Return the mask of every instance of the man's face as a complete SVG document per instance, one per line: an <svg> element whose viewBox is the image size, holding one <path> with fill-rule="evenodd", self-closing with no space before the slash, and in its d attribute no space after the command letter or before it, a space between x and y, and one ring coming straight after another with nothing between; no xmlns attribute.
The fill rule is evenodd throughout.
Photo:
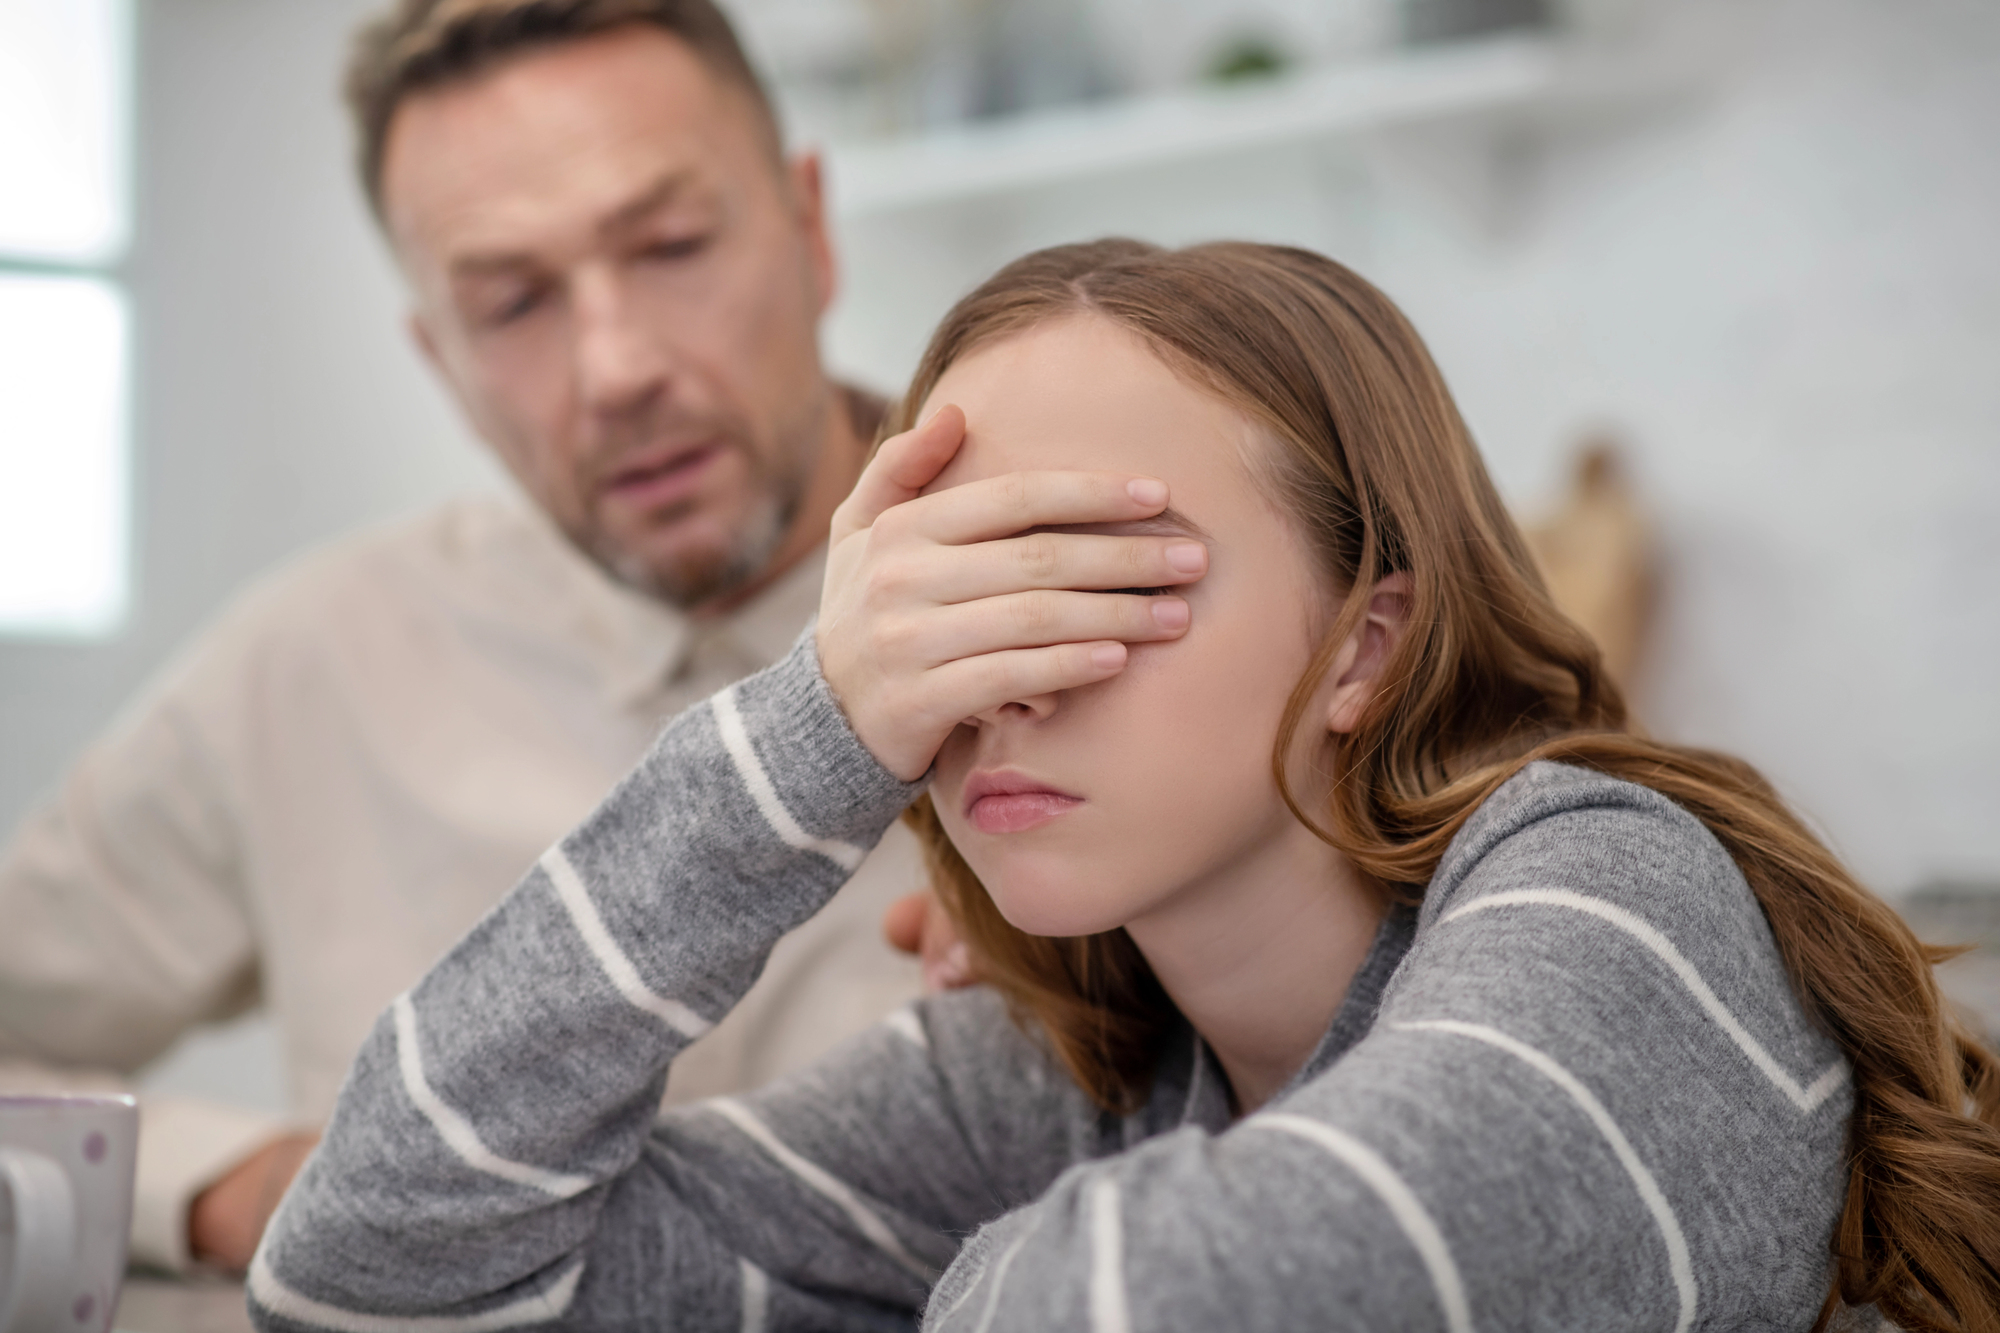
<svg viewBox="0 0 2000 1333"><path fill-rule="evenodd" d="M772 558L800 502L825 441L834 394L819 365L815 328L833 288L814 163L780 164L747 93L714 75L681 41L654 27L634 25L513 58L479 77L410 96L394 114L385 149L382 188L388 231L415 292L416 335L481 433L523 486L579 546L624 580L686 606L714 600L753 578Z"/></svg>

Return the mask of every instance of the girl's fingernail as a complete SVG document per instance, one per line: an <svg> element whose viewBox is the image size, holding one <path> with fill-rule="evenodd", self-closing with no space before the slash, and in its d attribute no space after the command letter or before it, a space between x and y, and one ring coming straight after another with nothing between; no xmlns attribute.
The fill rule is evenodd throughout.
<svg viewBox="0 0 2000 1333"><path fill-rule="evenodd" d="M1190 609L1187 603L1178 599L1163 599L1152 604L1152 613L1156 623L1162 628L1176 630L1186 627L1190 618Z"/></svg>
<svg viewBox="0 0 2000 1333"><path fill-rule="evenodd" d="M1177 542L1165 547L1164 558L1170 567L1180 573L1200 573L1205 567L1207 557L1205 547L1196 542Z"/></svg>
<svg viewBox="0 0 2000 1333"><path fill-rule="evenodd" d="M1122 643L1107 643L1094 646L1090 651L1090 659L1093 665L1099 669L1108 670L1122 666L1126 657L1126 649Z"/></svg>
<svg viewBox="0 0 2000 1333"><path fill-rule="evenodd" d="M1127 483L1128 494L1139 504L1152 507L1164 506L1168 496L1168 489L1164 482L1149 478L1136 478Z"/></svg>

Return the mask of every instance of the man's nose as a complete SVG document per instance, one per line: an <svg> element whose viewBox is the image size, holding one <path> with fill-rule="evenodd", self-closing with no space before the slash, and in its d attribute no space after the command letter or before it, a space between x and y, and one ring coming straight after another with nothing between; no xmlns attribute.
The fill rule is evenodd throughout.
<svg viewBox="0 0 2000 1333"><path fill-rule="evenodd" d="M663 330L651 326L642 307L616 272L591 272L577 276L573 286L574 354L579 403L595 415L616 416L642 406L666 386L672 365Z"/></svg>

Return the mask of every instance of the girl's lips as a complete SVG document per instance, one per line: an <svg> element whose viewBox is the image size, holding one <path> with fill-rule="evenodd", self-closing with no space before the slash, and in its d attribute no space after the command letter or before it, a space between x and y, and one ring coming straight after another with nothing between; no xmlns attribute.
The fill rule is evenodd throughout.
<svg viewBox="0 0 2000 1333"><path fill-rule="evenodd" d="M1082 798L1063 793L1018 773L984 772L969 776L963 795L967 820L983 833L993 834L1020 832L1043 824L1083 804Z"/></svg>
<svg viewBox="0 0 2000 1333"><path fill-rule="evenodd" d="M1081 799L1049 791L1034 791L983 796L974 801L968 811L969 820L982 832L992 834L1019 832L1044 824L1082 804Z"/></svg>

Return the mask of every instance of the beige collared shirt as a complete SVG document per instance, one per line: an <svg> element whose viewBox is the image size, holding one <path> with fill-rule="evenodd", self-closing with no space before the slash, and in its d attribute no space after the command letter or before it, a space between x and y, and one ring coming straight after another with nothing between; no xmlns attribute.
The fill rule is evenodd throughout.
<svg viewBox="0 0 2000 1333"><path fill-rule="evenodd" d="M700 623L613 582L521 503L467 500L321 550L260 584L215 623L81 760L0 857L0 1087L101 1084L104 1070L129 1075L194 1025L264 1004L280 1031L290 1108L301 1124L323 1121L352 1058L378 1014L519 879L535 858L594 807L676 711L783 656L817 605L823 555L807 560L731 617ZM669 1101L744 1088L807 1061L918 991L918 968L882 943L881 910L923 881L914 842L899 825L826 910L783 943L746 1001L675 1066ZM281 1127L235 1108L159 1097L144 1104L134 1256L176 1268L186 1263L186 1212L193 1195Z"/></svg>

